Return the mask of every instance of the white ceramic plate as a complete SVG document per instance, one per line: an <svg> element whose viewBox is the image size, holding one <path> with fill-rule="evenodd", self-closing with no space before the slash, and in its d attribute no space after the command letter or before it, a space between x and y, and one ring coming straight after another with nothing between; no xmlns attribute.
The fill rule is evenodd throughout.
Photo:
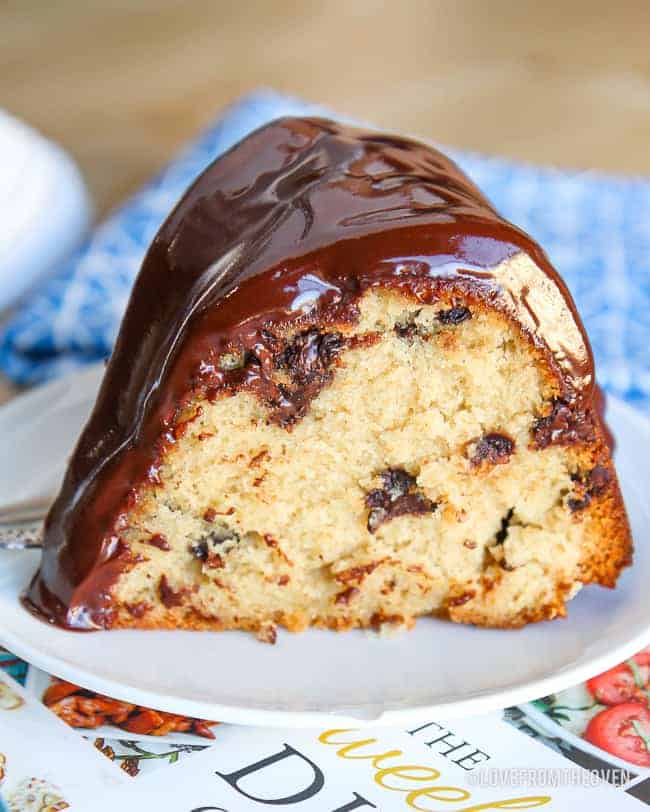
<svg viewBox="0 0 650 812"><path fill-rule="evenodd" d="M277 646L268 646L241 632L119 631L84 634L63 631L40 622L22 608L18 598L38 564L38 551L0 553L0 641L8 648L44 670L88 688L143 705L193 716L245 724L316 727L331 721L396 725L424 717L444 719L485 712L532 699L580 682L620 662L650 642L650 516L648 510L648 484L650 480L650 423L624 404L610 400L608 417L618 443L617 463L636 542L635 565L623 574L616 591L587 586L570 605L569 618L509 631L476 629L429 618L420 620L414 631L388 639L360 631L338 634L314 629L299 635L279 633ZM0 410L0 446L4 463L0 468L0 503L53 491L62 471L64 458L90 408L102 370L95 369L27 394Z"/></svg>

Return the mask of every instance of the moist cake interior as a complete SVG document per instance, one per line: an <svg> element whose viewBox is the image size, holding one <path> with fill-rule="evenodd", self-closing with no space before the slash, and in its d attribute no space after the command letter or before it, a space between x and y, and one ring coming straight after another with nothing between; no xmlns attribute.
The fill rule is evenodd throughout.
<svg viewBox="0 0 650 812"><path fill-rule="evenodd" d="M159 484L146 489L122 536L139 561L122 577L115 593L121 607L118 624L245 627L273 639L277 622L295 630L315 623L333 628L410 623L420 614L448 613L453 620L510 627L564 613L564 602L578 591L584 578L612 579L612 568L597 550L596 532L606 540L608 529L583 520L583 507L593 499L608 499L593 490L595 458L562 445L544 445L543 419L553 398L553 381L530 344L504 315L470 303L422 305L393 292L371 291L362 298L358 323L304 328L274 339L271 379L284 395L272 402L247 389L194 403L178 418L182 430L159 470ZM222 363L230 370L259 365L256 357L223 356ZM599 476L607 483L608 471L601 467Z"/></svg>

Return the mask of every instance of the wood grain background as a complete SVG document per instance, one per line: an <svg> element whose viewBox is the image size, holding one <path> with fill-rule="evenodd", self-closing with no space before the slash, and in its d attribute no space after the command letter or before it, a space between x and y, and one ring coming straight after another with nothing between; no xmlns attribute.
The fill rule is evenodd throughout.
<svg viewBox="0 0 650 812"><path fill-rule="evenodd" d="M590 0L391 0L238 0L118 0L103 3L81 0L0 0L0 104L62 143L80 164L101 216L153 174L224 105L262 84L319 102L390 129L424 135L443 143L538 162L650 175L650 0Z"/></svg>

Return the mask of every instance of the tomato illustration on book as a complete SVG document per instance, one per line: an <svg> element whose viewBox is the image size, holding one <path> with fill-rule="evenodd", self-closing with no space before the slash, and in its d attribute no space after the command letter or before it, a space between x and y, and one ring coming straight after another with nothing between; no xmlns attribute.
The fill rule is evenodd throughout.
<svg viewBox="0 0 650 812"><path fill-rule="evenodd" d="M650 767L650 710L642 704L635 702L624 702L610 707L593 717L585 730L584 737L593 744L626 761L645 767Z"/></svg>
<svg viewBox="0 0 650 812"><path fill-rule="evenodd" d="M606 705L613 705L633 701L650 704L650 649L646 649L623 663L587 681L587 688L598 703Z"/></svg>
<svg viewBox="0 0 650 812"><path fill-rule="evenodd" d="M614 766L619 770L628 770L631 778L643 776L650 779L650 646L625 661L578 685L536 700L522 708L531 726L543 736L547 737L570 758L582 764L585 757Z"/></svg>
<svg viewBox="0 0 650 812"><path fill-rule="evenodd" d="M587 681L587 688L597 702L608 707L591 718L584 732L584 738L591 743L624 760L643 767L650 767L650 649L646 649L623 663Z"/></svg>

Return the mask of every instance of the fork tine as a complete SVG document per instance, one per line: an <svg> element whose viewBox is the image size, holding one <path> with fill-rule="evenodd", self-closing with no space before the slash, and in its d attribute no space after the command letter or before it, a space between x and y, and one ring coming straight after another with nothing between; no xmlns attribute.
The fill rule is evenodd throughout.
<svg viewBox="0 0 650 812"><path fill-rule="evenodd" d="M38 548L42 547L42 522L38 522L29 524L9 526L0 526L0 550L20 550Z"/></svg>

